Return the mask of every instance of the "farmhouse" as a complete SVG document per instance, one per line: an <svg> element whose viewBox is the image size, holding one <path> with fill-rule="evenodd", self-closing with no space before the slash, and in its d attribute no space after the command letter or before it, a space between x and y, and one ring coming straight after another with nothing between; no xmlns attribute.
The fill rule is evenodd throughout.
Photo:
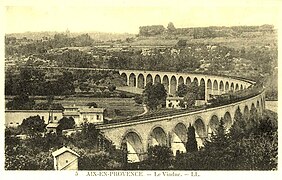
<svg viewBox="0 0 282 180"><path fill-rule="evenodd" d="M75 124L78 125L79 125L84 122L87 122L97 124L102 124L104 119L104 115L105 109L103 108L96 108L90 107L92 108L86 107L82 107L80 108L74 105L72 106L65 106L64 109L63 116L66 117L71 117L75 120Z"/></svg>
<svg viewBox="0 0 282 180"><path fill-rule="evenodd" d="M166 108L174 108L179 109L181 108L179 104L180 104L180 102L185 98L183 97L167 97L166 100Z"/></svg>

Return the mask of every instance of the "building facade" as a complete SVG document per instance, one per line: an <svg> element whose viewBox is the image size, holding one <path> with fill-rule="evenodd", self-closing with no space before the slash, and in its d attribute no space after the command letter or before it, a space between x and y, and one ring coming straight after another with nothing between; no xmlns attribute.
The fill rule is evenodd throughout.
<svg viewBox="0 0 282 180"><path fill-rule="evenodd" d="M20 125L21 125L22 121L27 118L33 116L40 116L40 118L44 120L45 124L48 124L49 118L55 121L59 120L63 117L62 110L22 110L5 110L5 126L8 127L16 127Z"/></svg>
<svg viewBox="0 0 282 180"><path fill-rule="evenodd" d="M63 115L65 117L71 117L75 120L75 124L78 126L83 123L86 122L97 124L102 124L104 119L104 115L105 109L103 108L96 108L90 107L92 108L86 107L78 107L74 105L72 106L64 106L64 110Z"/></svg>

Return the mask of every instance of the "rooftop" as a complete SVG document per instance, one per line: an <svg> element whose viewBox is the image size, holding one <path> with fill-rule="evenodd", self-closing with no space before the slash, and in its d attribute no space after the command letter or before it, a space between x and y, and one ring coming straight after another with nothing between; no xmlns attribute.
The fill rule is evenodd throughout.
<svg viewBox="0 0 282 180"><path fill-rule="evenodd" d="M62 114L65 116L79 116L79 115L78 111L75 112L67 111Z"/></svg>
<svg viewBox="0 0 282 180"><path fill-rule="evenodd" d="M81 108L80 111L80 113L103 113L105 109L103 108Z"/></svg>
<svg viewBox="0 0 282 180"><path fill-rule="evenodd" d="M185 98L183 97L167 97L167 100L183 100Z"/></svg>
<svg viewBox="0 0 282 180"><path fill-rule="evenodd" d="M56 157L64 153L65 152L69 152L79 157L79 154L78 154L72 150L68 148L64 147L61 148L57 150L52 153L53 156Z"/></svg>
<svg viewBox="0 0 282 180"><path fill-rule="evenodd" d="M56 128L60 125L57 123L50 123L45 127L48 128Z"/></svg>

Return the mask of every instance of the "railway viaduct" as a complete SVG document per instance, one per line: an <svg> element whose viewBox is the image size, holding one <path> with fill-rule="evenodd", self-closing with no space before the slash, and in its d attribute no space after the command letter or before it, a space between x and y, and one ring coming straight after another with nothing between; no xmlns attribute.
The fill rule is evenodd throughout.
<svg viewBox="0 0 282 180"><path fill-rule="evenodd" d="M184 152L186 151L185 146L187 139L187 130L190 124L195 127L196 135L198 146L202 146L203 140L208 137L215 129L219 123L219 120L222 118L227 129L230 128L234 120L235 115L239 110L248 121L251 112L255 112L262 116L262 112L265 108L265 94L263 90L259 93L247 99L216 107L201 109L192 112L186 111L176 114L170 114L166 116L143 119L142 118L135 120L109 124L98 125L98 129L102 131L106 137L110 140L119 148L126 145L128 152L128 159L133 162L141 161L145 158L148 147L156 145L164 145L170 147L175 155L177 150ZM243 79L212 75L185 73L162 72L152 71L126 70L120 70L119 73L126 81L128 86L143 88L146 83L151 82L153 83L158 82L163 83L170 94L175 94L177 85L181 83L191 83L191 81L196 81L199 86L202 82L205 86L205 100L207 101L210 95L218 95L223 94L229 91L237 91L251 87L255 82Z"/></svg>
<svg viewBox="0 0 282 180"><path fill-rule="evenodd" d="M162 83L169 94L175 95L179 84L184 84L188 85L192 82L196 82L199 85L205 85L205 100L207 101L210 97L210 95L220 95L225 93L229 91L235 91L245 89L250 86L254 83L253 81L236 79L225 76L209 75L202 74L184 73L167 72L153 71L128 70L119 70L119 73L126 82L128 86L133 87L139 88L143 89L147 83L152 82L153 84L157 82Z"/></svg>

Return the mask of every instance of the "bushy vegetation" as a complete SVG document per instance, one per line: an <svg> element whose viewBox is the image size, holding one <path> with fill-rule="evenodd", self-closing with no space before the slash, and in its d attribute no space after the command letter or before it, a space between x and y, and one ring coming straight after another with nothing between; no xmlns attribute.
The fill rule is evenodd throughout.
<svg viewBox="0 0 282 180"><path fill-rule="evenodd" d="M227 133L222 122L217 129L217 132L206 142L204 147L197 152L181 154L176 158L175 165L175 169L196 170L276 170L278 161L278 142L277 125L276 127L277 120L269 114L265 114L262 119L249 120L237 119L231 128L230 133ZM241 127L235 124L241 123L240 120L247 124L247 126Z"/></svg>
<svg viewBox="0 0 282 180"><path fill-rule="evenodd" d="M145 88L145 89L143 93L144 98L144 102L151 110L155 110L159 107L163 107L165 106L165 102L167 94L165 88L163 84L157 83L156 84L148 83Z"/></svg>
<svg viewBox="0 0 282 180"><path fill-rule="evenodd" d="M234 92L230 92L216 97L212 99L208 100L208 104L209 103L207 107L214 107L222 105L231 104L229 103L241 101L255 96L261 93L264 89L262 85L263 84L255 84L254 86L247 89L241 90Z"/></svg>
<svg viewBox="0 0 282 180"><path fill-rule="evenodd" d="M5 128L5 170L53 170L53 158L51 153L60 148L64 145L69 147L80 154L79 165L80 170L121 169L127 163L124 158L126 156L124 152L116 149L111 142L104 138L100 131L96 129L95 124L82 124L82 130L68 137L58 135L51 133L47 133L43 136L37 133L33 136L30 136L25 139L20 139L16 136L19 132L13 128Z"/></svg>
<svg viewBox="0 0 282 180"><path fill-rule="evenodd" d="M54 103L53 100L49 101L48 98L50 96L47 96L47 102L43 102L35 103L35 100L29 97L27 94L21 93L20 95L16 96L10 101L6 103L6 109L11 110L49 110L47 109L54 110L62 110L64 109L62 105L59 103Z"/></svg>

